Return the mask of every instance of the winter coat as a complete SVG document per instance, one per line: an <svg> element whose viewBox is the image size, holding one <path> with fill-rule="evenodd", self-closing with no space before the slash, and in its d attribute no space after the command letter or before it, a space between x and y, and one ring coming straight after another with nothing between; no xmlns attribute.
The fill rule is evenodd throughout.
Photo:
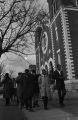
<svg viewBox="0 0 78 120"><path fill-rule="evenodd" d="M22 94L22 83L23 85L22 80L22 76L18 76L16 80L17 86L17 94L18 98L20 98Z"/></svg>
<svg viewBox="0 0 78 120"><path fill-rule="evenodd" d="M6 77L5 79L4 77L4 81L3 79L2 83L4 87L3 86L4 93L4 98L10 98L11 97L12 89L12 81L10 77Z"/></svg>
<svg viewBox="0 0 78 120"><path fill-rule="evenodd" d="M34 76L30 74L26 75L24 73L23 80L23 94L24 100L27 98L33 97L34 91Z"/></svg>
<svg viewBox="0 0 78 120"><path fill-rule="evenodd" d="M39 86L38 79L39 75L35 74L37 75L34 75L33 79L34 85L34 92L35 96L37 94L39 94Z"/></svg>
<svg viewBox="0 0 78 120"><path fill-rule="evenodd" d="M43 75L43 74L39 77L39 81L40 93L41 97L47 96L48 98L49 96L50 88L49 83L49 79L47 75Z"/></svg>
<svg viewBox="0 0 78 120"><path fill-rule="evenodd" d="M64 80L65 79L64 76L63 71L60 71L60 74L58 70L55 70L54 73L54 78L56 81L56 87L57 89L64 88L65 87Z"/></svg>

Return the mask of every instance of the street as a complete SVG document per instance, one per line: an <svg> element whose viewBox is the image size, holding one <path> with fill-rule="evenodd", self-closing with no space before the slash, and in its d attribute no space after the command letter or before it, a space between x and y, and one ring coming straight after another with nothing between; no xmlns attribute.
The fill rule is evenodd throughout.
<svg viewBox="0 0 78 120"><path fill-rule="evenodd" d="M9 106L5 106L4 103L4 101L1 97L0 100L0 120L78 120L78 93L76 92L69 92L71 93L67 93L64 103L66 104L64 105L66 106L62 107L59 105L57 93L53 95L53 99L51 100L49 100L48 106L48 110L44 110L43 107L42 101L39 101L39 103L40 107L36 108L38 107L34 108L34 112L29 112L29 110L26 110L25 107L21 110L18 106L15 106L17 105L13 103Z"/></svg>
<svg viewBox="0 0 78 120"><path fill-rule="evenodd" d="M25 118L24 115L22 111L20 110L18 106L16 106L13 102L11 105L7 106L5 106L5 102L2 98L1 96L0 99L0 120L26 120L26 116Z"/></svg>
<svg viewBox="0 0 78 120"><path fill-rule="evenodd" d="M55 103L57 104L51 104L51 107L50 105L48 110L40 109L41 110L37 109L33 112L30 112L24 109L23 110L23 111L25 115L28 119L29 120L78 120L78 100L73 101L75 100L71 100L71 101L69 104L67 100L66 102L66 106L62 108L58 105L58 102Z"/></svg>
<svg viewBox="0 0 78 120"><path fill-rule="evenodd" d="M25 115L28 119L29 120L78 120L78 93L76 92L71 93L70 91L69 95L67 94L65 101L64 100L65 105L64 107L60 107L60 104L59 106L57 95L55 96L54 94L53 100L49 101L48 106L48 110L44 110L43 107L42 103L40 103L40 108L36 108L35 107L34 112L30 112L26 110L25 109L24 107L23 111Z"/></svg>

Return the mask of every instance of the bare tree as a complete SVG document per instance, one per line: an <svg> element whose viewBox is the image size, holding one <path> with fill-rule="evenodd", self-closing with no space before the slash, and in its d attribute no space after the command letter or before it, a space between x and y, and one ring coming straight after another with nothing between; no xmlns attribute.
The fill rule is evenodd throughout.
<svg viewBox="0 0 78 120"><path fill-rule="evenodd" d="M1 82L1 77L2 79L5 74L5 64L3 62L3 60L0 64L0 80Z"/></svg>
<svg viewBox="0 0 78 120"><path fill-rule="evenodd" d="M33 47L32 47L34 44L34 35L35 29L38 24L40 24L40 20L41 21L45 18L46 14L42 9L39 9L39 5L37 4L36 0L4 0L0 1L0 58L2 54L8 52L12 52L17 54L21 53L19 54L25 54L29 53L33 54L33 49L32 51Z"/></svg>
<svg viewBox="0 0 78 120"><path fill-rule="evenodd" d="M15 74L15 70L11 69L9 69L9 74L12 79L14 72Z"/></svg>

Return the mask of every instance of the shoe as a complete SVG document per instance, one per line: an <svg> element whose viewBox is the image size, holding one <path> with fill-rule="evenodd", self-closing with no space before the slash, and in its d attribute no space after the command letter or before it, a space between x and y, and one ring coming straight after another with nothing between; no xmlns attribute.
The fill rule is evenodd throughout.
<svg viewBox="0 0 78 120"><path fill-rule="evenodd" d="M48 108L46 107L43 108L46 110L48 110Z"/></svg>
<svg viewBox="0 0 78 120"><path fill-rule="evenodd" d="M43 108L46 110L48 110L48 108Z"/></svg>
<svg viewBox="0 0 78 120"><path fill-rule="evenodd" d="M9 103L5 103L5 106L9 106L11 104Z"/></svg>
<svg viewBox="0 0 78 120"><path fill-rule="evenodd" d="M34 109L36 106L37 105L33 105Z"/></svg>
<svg viewBox="0 0 78 120"><path fill-rule="evenodd" d="M40 107L38 103L37 106L38 107Z"/></svg>
<svg viewBox="0 0 78 120"><path fill-rule="evenodd" d="M63 107L65 106L64 103L61 103L60 106Z"/></svg>
<svg viewBox="0 0 78 120"><path fill-rule="evenodd" d="M5 104L5 106L9 106L9 104Z"/></svg>
<svg viewBox="0 0 78 120"><path fill-rule="evenodd" d="M28 106L27 108L26 106L26 110L29 110Z"/></svg>
<svg viewBox="0 0 78 120"><path fill-rule="evenodd" d="M29 110L30 112L34 112L34 111L31 107Z"/></svg>

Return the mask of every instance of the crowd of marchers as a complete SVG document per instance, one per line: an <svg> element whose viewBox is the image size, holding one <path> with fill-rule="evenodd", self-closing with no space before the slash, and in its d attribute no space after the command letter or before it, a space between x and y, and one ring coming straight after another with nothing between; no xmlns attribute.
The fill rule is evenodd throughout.
<svg viewBox="0 0 78 120"><path fill-rule="evenodd" d="M31 72L27 69L23 72L25 73L19 72L17 78L13 79L10 77L9 73L6 73L3 80L2 79L1 85L3 85L3 87L4 91L3 96L5 100L5 105L7 106L8 104L9 106L12 101L16 101L16 104L20 106L21 108L25 106L27 110L28 109L31 111L33 111L32 107L39 106L38 104L39 90L38 77L39 77L38 73L37 75L35 70L31 70L33 71Z"/></svg>
<svg viewBox="0 0 78 120"><path fill-rule="evenodd" d="M53 72L53 78L51 79L50 80L46 70L44 68L41 73L42 74L36 74L36 71L35 70L29 71L29 69L27 69L22 73L23 72L19 72L17 77L12 79L9 74L10 73L6 73L4 77L4 78L0 84L3 86L4 93L3 91L3 97L5 100L5 104L6 106L11 104L12 101L15 101L18 106L19 104L20 108L21 108L25 107L27 110L32 111L35 107L39 107L40 106L39 103L40 98L41 98L43 103L44 109L47 109L49 94L50 96L50 90L51 86L53 86L54 85L58 92L59 102L60 105L63 106L64 106L64 103L63 103L65 95L66 95L66 91L64 81L65 78L62 70L60 65L57 65L57 69ZM51 82L52 79L55 82Z"/></svg>

